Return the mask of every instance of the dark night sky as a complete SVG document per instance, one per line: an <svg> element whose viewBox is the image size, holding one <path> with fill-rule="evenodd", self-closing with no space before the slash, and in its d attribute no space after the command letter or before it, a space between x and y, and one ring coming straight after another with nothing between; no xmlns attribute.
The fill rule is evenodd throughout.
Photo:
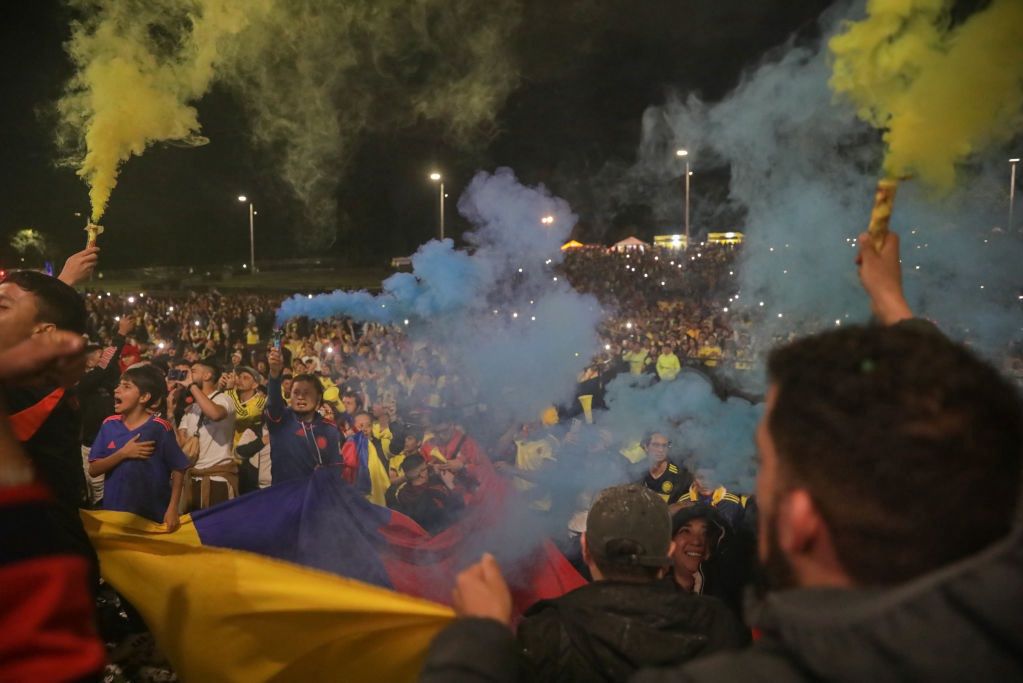
<svg viewBox="0 0 1023 683"><path fill-rule="evenodd" d="M809 33L828 0L524 0L524 21L512 39L523 81L498 113L499 133L488 145L473 152L452 149L429 124L364 136L338 190L339 205L356 227L341 235L331 252L355 262L380 264L393 255L406 254L436 231L436 193L425 174L436 164L449 180L449 216L459 191L476 170L510 165L527 184L545 182L555 193L581 183L608 163L630 163L640 136L640 118L645 108L663 102L667 90L694 91L711 100L722 97L763 54L796 32ZM299 213L264 157L249 144L243 111L229 94L216 89L197 105L209 145L191 150L159 145L125 164L104 222L108 228L103 264L109 267L157 264L243 262L248 250L246 212L234 197L242 191L257 198L257 254L287 255L294 250L285 230ZM70 169L56 167L51 120L47 113L72 71L61 46L69 35L69 12L56 0L3 3L0 46L3 92L0 186L0 262L10 262L9 235L23 227L39 228L62 255L81 244L83 219L73 214L88 210L87 188ZM582 229L601 221L576 201ZM456 231L465 226L454 221L448 225Z"/></svg>

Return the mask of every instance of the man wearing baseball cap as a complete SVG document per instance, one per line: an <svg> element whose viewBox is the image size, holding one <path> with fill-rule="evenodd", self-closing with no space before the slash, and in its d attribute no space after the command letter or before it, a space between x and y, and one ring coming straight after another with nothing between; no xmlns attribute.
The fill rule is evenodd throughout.
<svg viewBox="0 0 1023 683"><path fill-rule="evenodd" d="M642 485L628 484L604 489L591 506L582 538L582 555L595 581L556 599L539 601L526 611L515 635L525 658L508 663L522 672L517 680L546 681L623 681L639 667L677 665L698 656L744 645L749 637L740 623L719 600L680 592L659 579L670 566L672 520L666 502ZM430 680L432 669L439 677L449 673L447 654L457 657L468 630L478 640L482 630L491 629L508 632L493 619L467 618L456 622L435 640L422 680ZM486 555L481 563L469 571L499 571L492 556ZM472 583L459 578L454 597L456 609L463 598L460 589L472 590ZM493 652L481 649L481 656L492 658Z"/></svg>

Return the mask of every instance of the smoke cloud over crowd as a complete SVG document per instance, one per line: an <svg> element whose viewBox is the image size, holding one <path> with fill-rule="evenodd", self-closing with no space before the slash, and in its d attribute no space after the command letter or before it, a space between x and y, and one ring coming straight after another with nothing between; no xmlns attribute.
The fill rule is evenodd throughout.
<svg viewBox="0 0 1023 683"><path fill-rule="evenodd" d="M205 144L196 103L217 84L233 92L250 116L247 123L255 144L273 155L280 177L306 208L307 227L294 236L304 247L326 246L335 236L339 218L335 191L363 131L395 129L420 119L436 122L439 131L464 150L493 133L497 108L518 83L517 71L507 52L506 39L521 17L517 1L450 3L433 0L380 0L352 2L337 0L162 0L144 3L73 0L72 8L80 14L67 47L76 71L57 107L62 122L57 137L65 159L89 185L93 220L101 219L123 163L161 141L186 145Z"/></svg>
<svg viewBox="0 0 1023 683"><path fill-rule="evenodd" d="M853 265L856 235L867 226L874 187L883 163L883 149L873 130L858 119L853 106L835 97L827 85L832 75L826 41L854 11L841 4L820 19L824 38L812 45L788 44L767 57L729 96L716 104L678 95L646 112L637 173L658 178L678 177L675 147L688 147L698 189L700 174L720 170L730 174L729 195L707 227L720 230L743 229L746 236L734 291L721 294L720 306L728 306L733 316L750 318L764 348L795 333L866 320L870 314ZM907 294L916 314L933 319L945 330L996 355L1019 337L1019 264L1023 251L1019 235L1006 232L1006 150L996 145L982 153L977 148L960 171L957 187L940 197L917 183L905 183L896 205L891 226L902 235L903 263ZM1019 125L1007 131L1019 136Z"/></svg>

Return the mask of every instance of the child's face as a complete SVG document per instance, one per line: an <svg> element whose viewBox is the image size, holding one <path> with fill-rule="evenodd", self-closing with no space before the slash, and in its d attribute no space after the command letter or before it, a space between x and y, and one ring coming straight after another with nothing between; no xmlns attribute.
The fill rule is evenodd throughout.
<svg viewBox="0 0 1023 683"><path fill-rule="evenodd" d="M128 379L122 378L114 391L114 410L116 414L123 414L131 411L137 407L141 401L141 393L137 386Z"/></svg>

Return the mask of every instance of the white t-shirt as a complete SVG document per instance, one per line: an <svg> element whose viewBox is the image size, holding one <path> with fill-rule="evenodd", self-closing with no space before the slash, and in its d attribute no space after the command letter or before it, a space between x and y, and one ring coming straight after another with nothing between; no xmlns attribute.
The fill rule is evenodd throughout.
<svg viewBox="0 0 1023 683"><path fill-rule="evenodd" d="M199 432L200 448L196 469L205 469L232 458L235 417L235 411L232 399L226 393L222 392L209 395L214 403L225 408L227 414L225 418L219 421L205 420ZM193 402L186 410L179 426L189 437L195 434L202 412L197 402ZM213 479L223 481L222 477Z"/></svg>
<svg viewBox="0 0 1023 683"><path fill-rule="evenodd" d="M250 457L249 461L252 466L257 468L258 472L258 482L259 488L265 488L271 485L271 452L269 444L266 444L257 454ZM247 429L240 437L237 446L241 446L249 443L258 438L255 432L251 429ZM263 427L261 434L268 434L267 428Z"/></svg>

